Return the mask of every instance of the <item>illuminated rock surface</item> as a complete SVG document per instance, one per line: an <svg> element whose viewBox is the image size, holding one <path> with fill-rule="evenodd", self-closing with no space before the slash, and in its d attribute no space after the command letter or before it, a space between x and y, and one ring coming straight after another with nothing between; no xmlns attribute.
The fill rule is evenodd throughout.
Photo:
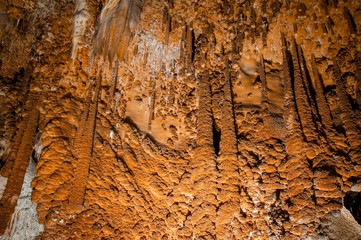
<svg viewBox="0 0 361 240"><path fill-rule="evenodd" d="M0 1L0 197L0 236L6 239L77 239L361 239L361 51L360 47L361 5L359 1L333 0L312 1L266 0L235 1L77 0Z"/></svg>

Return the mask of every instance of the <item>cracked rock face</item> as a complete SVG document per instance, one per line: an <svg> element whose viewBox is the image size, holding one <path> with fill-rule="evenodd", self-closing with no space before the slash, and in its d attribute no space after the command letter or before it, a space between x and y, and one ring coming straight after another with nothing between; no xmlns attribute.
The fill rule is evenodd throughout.
<svg viewBox="0 0 361 240"><path fill-rule="evenodd" d="M104 239L324 239L361 239L361 59L360 40L361 6L359 2L342 0L303 1L275 0L224 1L72 0L0 1L0 114L0 239Z"/></svg>

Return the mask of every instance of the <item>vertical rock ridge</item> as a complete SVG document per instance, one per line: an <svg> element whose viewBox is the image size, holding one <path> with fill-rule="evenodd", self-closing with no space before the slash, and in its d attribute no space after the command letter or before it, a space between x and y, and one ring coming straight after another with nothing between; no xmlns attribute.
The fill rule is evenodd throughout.
<svg viewBox="0 0 361 240"><path fill-rule="evenodd" d="M220 202L217 211L217 216L216 227L218 234L222 234L224 236L229 238L235 235L232 227L232 223L236 217L237 219L239 202L239 169L237 156L238 152L237 148L236 131L234 118L233 105L231 90L230 63L227 58L225 61L225 75L223 87L223 100L221 106L222 121L221 130L222 135L221 137L220 154L217 158L217 168L219 172L219 176L217 180L217 187L220 189L217 197Z"/></svg>
<svg viewBox="0 0 361 240"><path fill-rule="evenodd" d="M324 129L331 139L333 141L332 137L334 134L333 130L334 128L333 119L332 121L330 109L325 96L324 93L324 87L323 82L318 72L315 57L312 53L311 57L311 61L312 69L314 80L314 85L316 96L316 100L318 111L319 115L320 114L322 125L323 123Z"/></svg>
<svg viewBox="0 0 361 240"><path fill-rule="evenodd" d="M342 74L340 69L336 60L335 62L334 60L334 70L333 72L336 84L336 89L337 95L339 99L339 103L341 111L341 117L344 127L345 128L347 137L349 140L350 145L352 149L356 149L359 144L360 144L359 133L358 129L353 120L355 117L350 105L345 89L344 81L342 78Z"/></svg>
<svg viewBox="0 0 361 240"><path fill-rule="evenodd" d="M75 140L74 147L77 151L76 158L76 165L74 173L74 179L71 194L70 192L69 203L70 211L74 211L76 212L81 211L83 206L84 200L84 196L88 179L90 162L92 158L96 122L98 105L99 92L102 76L102 71L96 73L97 74L94 85L94 94L88 93L93 97L89 99L89 110L82 116L82 120L83 124L80 130L79 134Z"/></svg>
<svg viewBox="0 0 361 240"><path fill-rule="evenodd" d="M10 222L11 216L14 212L18 197L19 197L25 174L26 170L28 166L32 151L35 139L36 131L38 124L39 115L39 111L37 107L38 103L41 102L41 94L35 92L31 92L28 97L27 102L27 119L24 131L22 135L21 143L17 152L15 156L14 162L8 179L7 184L2 197L0 201L0 209L2 213L1 221L0 234L2 235L6 229Z"/></svg>
<svg viewBox="0 0 361 240"><path fill-rule="evenodd" d="M280 169L280 171L285 171L286 177L288 181L287 188L288 197L286 209L289 214L294 216L292 227L284 229L290 232L291 236L301 236L307 233L308 229L315 229L314 221L316 220L314 209L314 203L310 203L307 199L312 199L313 192L311 188L313 184L311 180L312 174L305 156L306 144L302 137L302 131L310 126L302 124L303 128L296 123L299 115L302 123L302 117L305 117L310 112L303 112L307 110L308 106L305 102L306 98L300 70L295 42L291 45L292 53L292 58L293 68L290 69L290 62L284 36L282 33L283 62L284 66L283 70L285 91L285 114L284 112L286 127L288 133L285 140L287 155L287 161ZM294 78L294 85L292 85L292 75ZM306 108L305 110L297 110L295 109ZM293 69L293 75L290 74ZM308 119L303 122L309 122ZM295 102L298 102L297 107ZM305 134L310 133L305 131Z"/></svg>
<svg viewBox="0 0 361 240"><path fill-rule="evenodd" d="M291 47L293 67L294 71L294 88L295 96L297 107L297 111L299 115L302 130L305 135L307 141L309 142L316 141L314 134L316 130L314 123L312 120L312 115L310 107L311 102L308 102L307 89L306 91L307 86L305 84L305 77L300 64L300 53L297 48L297 42L293 39Z"/></svg>

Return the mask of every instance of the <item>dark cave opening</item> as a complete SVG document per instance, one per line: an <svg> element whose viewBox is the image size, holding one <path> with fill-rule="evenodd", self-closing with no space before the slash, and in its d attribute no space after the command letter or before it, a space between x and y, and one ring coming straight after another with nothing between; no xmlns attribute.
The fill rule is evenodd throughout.
<svg viewBox="0 0 361 240"><path fill-rule="evenodd" d="M349 191L351 192L347 192L344 198L344 205L351 213L357 222L361 225L361 193L359 192Z"/></svg>

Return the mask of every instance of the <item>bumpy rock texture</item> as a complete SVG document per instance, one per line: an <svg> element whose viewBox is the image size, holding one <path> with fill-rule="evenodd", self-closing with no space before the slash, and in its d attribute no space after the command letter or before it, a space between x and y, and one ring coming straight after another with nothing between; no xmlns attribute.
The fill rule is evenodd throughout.
<svg viewBox="0 0 361 240"><path fill-rule="evenodd" d="M361 5L359 1L335 0L307 1L271 0L222 1L126 0L0 0L0 158L0 235L9 234L9 229L14 229L14 215L23 209L17 205L29 163L36 162L36 175L32 181L31 206L36 203L39 225L34 227L39 239L346 239L361 239L361 71ZM31 216L29 227L38 220ZM24 237L32 240L34 232Z"/></svg>

